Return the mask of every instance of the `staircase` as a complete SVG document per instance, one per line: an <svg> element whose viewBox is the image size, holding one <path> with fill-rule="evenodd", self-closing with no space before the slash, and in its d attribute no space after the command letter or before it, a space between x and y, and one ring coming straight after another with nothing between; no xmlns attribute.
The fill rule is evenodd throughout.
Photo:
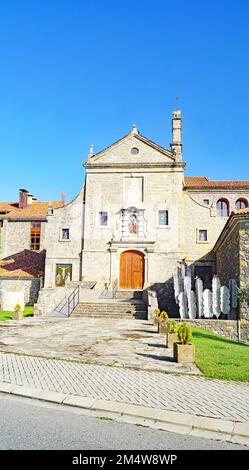
<svg viewBox="0 0 249 470"><path fill-rule="evenodd" d="M111 300L100 300L85 302L80 302L76 307L71 315L71 318L85 318L83 317L99 318L132 319L147 319L147 305L141 300L133 300L129 301L120 299L113 299Z"/></svg>
<svg viewBox="0 0 249 470"><path fill-rule="evenodd" d="M142 300L143 294L143 290L135 290L125 289L121 289L116 291L116 299L124 300L129 301L138 300Z"/></svg>

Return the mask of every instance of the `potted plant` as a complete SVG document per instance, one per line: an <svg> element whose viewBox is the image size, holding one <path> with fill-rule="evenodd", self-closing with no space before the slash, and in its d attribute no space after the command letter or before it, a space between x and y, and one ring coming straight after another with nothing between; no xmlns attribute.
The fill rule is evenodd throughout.
<svg viewBox="0 0 249 470"><path fill-rule="evenodd" d="M169 325L169 329L166 336L166 348L172 349L173 348L173 344L178 341L178 325L176 321L174 319Z"/></svg>
<svg viewBox="0 0 249 470"><path fill-rule="evenodd" d="M23 318L23 312L21 310L21 306L20 304L16 304L16 306L14 308L13 315L13 319L18 320L24 319Z"/></svg>
<svg viewBox="0 0 249 470"><path fill-rule="evenodd" d="M168 331L168 315L166 311L161 311L160 315L159 316L159 324L158 322L159 333L167 333Z"/></svg>
<svg viewBox="0 0 249 470"><path fill-rule="evenodd" d="M160 310L159 308L155 308L154 313L155 314L154 319L154 324L157 325L158 325L159 322Z"/></svg>
<svg viewBox="0 0 249 470"><path fill-rule="evenodd" d="M180 324L178 330L178 336L179 342L175 342L173 346L174 360L179 363L185 365L192 365L195 361L195 345L191 342L192 338L192 334L191 330L190 325L185 322Z"/></svg>

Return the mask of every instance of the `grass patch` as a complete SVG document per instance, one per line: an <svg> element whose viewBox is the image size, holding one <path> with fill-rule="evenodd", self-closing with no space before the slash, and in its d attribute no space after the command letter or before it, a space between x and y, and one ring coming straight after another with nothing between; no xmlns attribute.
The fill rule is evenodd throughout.
<svg viewBox="0 0 249 470"><path fill-rule="evenodd" d="M194 327L193 330L193 337L196 348L196 364L203 373L205 377L238 381L249 381L249 346L229 340L202 328Z"/></svg>
<svg viewBox="0 0 249 470"><path fill-rule="evenodd" d="M0 309L0 321L12 320L13 312L9 311L1 311ZM32 306L25 306L24 313L23 311L24 317L28 317L33 316L34 311L34 307Z"/></svg>

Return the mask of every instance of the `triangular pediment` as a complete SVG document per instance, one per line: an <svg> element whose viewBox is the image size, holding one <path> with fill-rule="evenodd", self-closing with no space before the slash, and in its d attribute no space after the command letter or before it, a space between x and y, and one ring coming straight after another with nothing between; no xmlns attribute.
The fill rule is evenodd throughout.
<svg viewBox="0 0 249 470"><path fill-rule="evenodd" d="M142 164L165 163L174 163L175 159L174 154L138 133L138 132L131 131L131 132L102 151L88 158L88 163L93 164L113 164L111 165L119 164L133 164L138 163Z"/></svg>

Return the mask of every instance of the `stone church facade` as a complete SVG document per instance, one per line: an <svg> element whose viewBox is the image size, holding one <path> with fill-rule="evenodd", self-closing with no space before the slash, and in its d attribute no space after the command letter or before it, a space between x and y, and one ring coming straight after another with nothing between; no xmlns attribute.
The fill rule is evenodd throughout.
<svg viewBox="0 0 249 470"><path fill-rule="evenodd" d="M84 165L86 173L84 185L74 200L67 204L48 204L42 227L42 246L46 251L44 288L53 288L61 286L68 281L94 282L98 287L98 293L107 288L110 293L118 289L141 290L151 288L157 290L162 303L167 308L173 308L174 300L172 285L172 272L183 259L192 268L193 276L200 275L208 288L212 276L216 271L214 246L232 211L247 208L249 199L249 181L214 181L202 176L185 176L186 165L182 156L182 126L181 111L173 111L172 122L172 141L169 151L140 134L136 126L125 136L100 152L95 154L91 145L87 160ZM10 254L8 247L12 241L3 235L5 242L4 252ZM15 225L18 231L18 219ZM4 221L6 228L9 222Z"/></svg>

